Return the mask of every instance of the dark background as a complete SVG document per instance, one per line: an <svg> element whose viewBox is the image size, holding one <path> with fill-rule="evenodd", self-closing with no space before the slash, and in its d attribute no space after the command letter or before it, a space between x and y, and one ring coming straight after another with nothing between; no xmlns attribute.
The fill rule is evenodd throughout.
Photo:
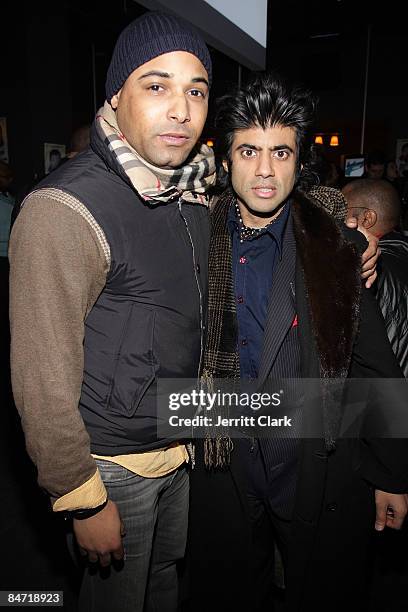
<svg viewBox="0 0 408 612"><path fill-rule="evenodd" d="M326 147L328 156L338 163L342 154L359 152L360 146L368 30L371 34L367 106L365 152L380 148L390 157L395 157L396 138L408 138L407 111L407 48L406 21L400 3L386 2L381 5L347 0L323 0L317 1L269 0L267 68L276 70L310 87L321 98L315 132L339 133L340 145L337 149ZM112 0L108 4L94 0L68 0L32 2L6 2L1 3L1 45L0 116L7 117L9 154L17 185L28 183L44 173L44 142L67 144L75 127L92 122L95 111L104 102L104 80L114 43L121 29L146 10L131 0ZM65 526L61 518L50 512L47 497L37 488L35 471L25 452L19 420L13 404L9 380L7 315L3 308L1 317L0 490L0 539L2 546L0 589L60 589L65 591L66 610L74 610L78 573L70 561L65 544ZM405 539L394 533L379 534L379 546L383 553L378 560L370 608L371 612L398 612L406 609L408 578L406 541L408 533L405 528ZM219 52L212 50L214 65L214 81L211 107L203 138L217 137L212 125L214 100L238 82L239 74L244 82L250 72ZM6 299L1 295L1 303L4 307Z"/></svg>
<svg viewBox="0 0 408 612"><path fill-rule="evenodd" d="M380 4L345 0L269 0L267 68L279 71L311 88L320 98L316 132L339 133L340 144L338 148L327 147L327 152L333 161L339 162L342 153L359 153L363 112L368 27L371 31L364 153L379 148L390 158L395 157L396 138L408 138L407 111L407 46L406 21L400 4L392 1ZM115 40L122 28L146 10L132 0L116 0L107 4L94 0L45 0L38 2L2 2L2 77L0 87L0 116L7 116L10 162L18 182L25 182L44 172L43 142L68 144L70 135L77 126L92 122L95 110L104 102L104 80ZM214 64L214 82L209 116L203 137L217 137L212 125L214 100L238 82L239 66L235 61L212 49ZM249 70L242 68L242 81L248 77Z"/></svg>

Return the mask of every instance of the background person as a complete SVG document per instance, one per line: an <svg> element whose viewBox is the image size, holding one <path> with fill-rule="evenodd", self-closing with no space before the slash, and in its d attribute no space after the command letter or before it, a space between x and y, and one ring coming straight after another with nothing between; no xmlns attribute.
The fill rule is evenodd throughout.
<svg viewBox="0 0 408 612"><path fill-rule="evenodd" d="M348 184L342 189L347 200L348 210L348 216L354 216L362 226L379 236L380 241L381 255L378 267L378 278L374 288L386 324L387 332L393 351L406 378L408 377L408 239L401 231L401 211L400 200L397 192L391 184L384 180L359 179Z"/></svg>
<svg viewBox="0 0 408 612"><path fill-rule="evenodd" d="M382 151L376 150L368 153L366 157L365 163L365 167L364 178L381 179L384 175L385 170L386 156Z"/></svg>

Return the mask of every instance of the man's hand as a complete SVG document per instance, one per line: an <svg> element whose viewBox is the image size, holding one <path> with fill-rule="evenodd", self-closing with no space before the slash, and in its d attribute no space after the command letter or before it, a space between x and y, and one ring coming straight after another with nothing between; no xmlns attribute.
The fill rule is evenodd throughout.
<svg viewBox="0 0 408 612"><path fill-rule="evenodd" d="M378 258L381 252L378 246L379 239L363 227L358 226L357 219L353 217L349 217L345 222L348 227L358 229L366 238L369 244L362 256L362 278L367 279L365 284L366 288L370 288L373 284L377 277L376 266Z"/></svg>
<svg viewBox="0 0 408 612"><path fill-rule="evenodd" d="M87 519L79 520L73 519L73 525L74 531L81 554L88 554L89 562L96 562L99 560L101 566L105 567L109 565L111 561L111 554L114 560L119 560L123 559L124 553L122 538L125 534L123 524L120 518L119 512L115 503L109 500L105 508L93 516Z"/></svg>
<svg viewBox="0 0 408 612"><path fill-rule="evenodd" d="M386 526L395 529L400 529L407 514L408 510L408 496L403 494L394 494L385 492L380 490L375 490L376 516L375 529L378 531L382 531Z"/></svg>

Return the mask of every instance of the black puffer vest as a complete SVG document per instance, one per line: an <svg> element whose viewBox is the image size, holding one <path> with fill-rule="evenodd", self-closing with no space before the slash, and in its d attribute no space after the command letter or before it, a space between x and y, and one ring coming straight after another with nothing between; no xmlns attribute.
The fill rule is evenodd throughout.
<svg viewBox="0 0 408 612"><path fill-rule="evenodd" d="M199 372L202 350L206 306L207 268L209 233L208 210L203 206L182 201L158 205L147 204L141 199L124 172L93 130L91 148L52 173L39 187L54 187L74 196L85 205L105 233L111 252L111 265L105 286L85 322L84 355L84 377L79 407L91 440L91 453L110 455L140 452L162 447L171 442L157 436L156 389L158 378L196 378Z"/></svg>

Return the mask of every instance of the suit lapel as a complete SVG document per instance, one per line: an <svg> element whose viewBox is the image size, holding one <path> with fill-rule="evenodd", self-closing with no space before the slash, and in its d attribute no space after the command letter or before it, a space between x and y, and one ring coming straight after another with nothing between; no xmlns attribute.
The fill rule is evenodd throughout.
<svg viewBox="0 0 408 612"><path fill-rule="evenodd" d="M289 216L282 243L282 257L277 263L274 272L267 314L264 336L264 341L259 370L258 381L262 387L272 367L284 339L294 320L295 312L294 284L296 261L296 245L293 232L292 215Z"/></svg>

